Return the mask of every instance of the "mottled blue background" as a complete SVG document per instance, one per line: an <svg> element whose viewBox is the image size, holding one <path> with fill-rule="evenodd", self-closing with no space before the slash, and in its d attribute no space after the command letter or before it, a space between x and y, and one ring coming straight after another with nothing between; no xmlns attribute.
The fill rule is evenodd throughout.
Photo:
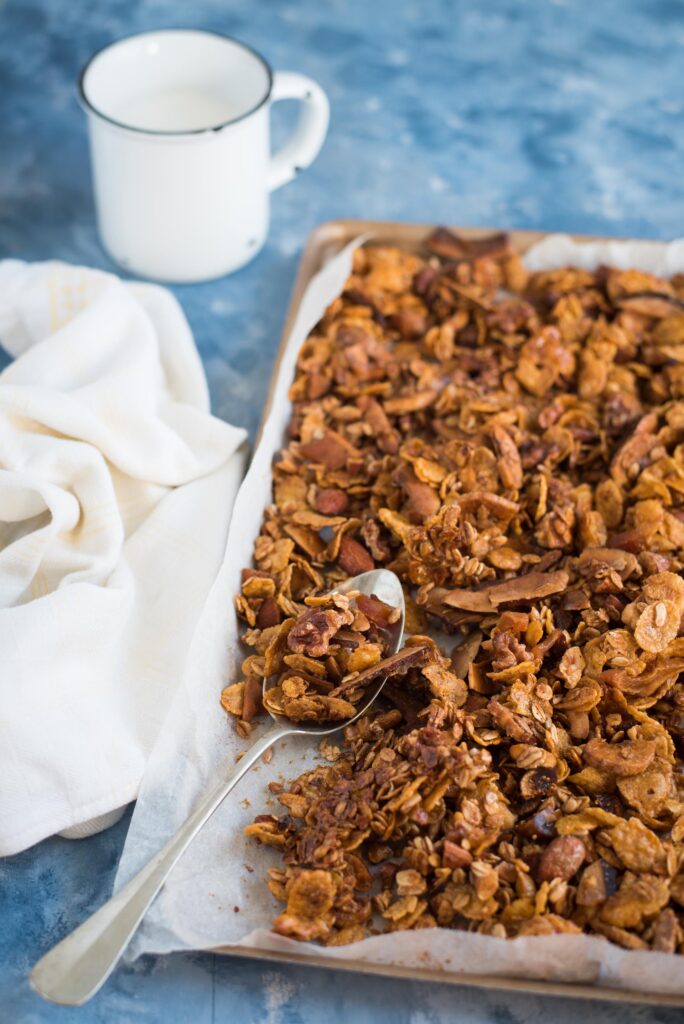
<svg viewBox="0 0 684 1024"><path fill-rule="evenodd" d="M76 104L73 79L91 52L114 38L147 28L189 26L218 29L254 44L276 68L299 70L316 78L331 96L331 135L315 167L274 196L271 239L254 264L220 282L175 289L194 330L207 371L216 414L255 429L301 247L309 230L321 220L348 216L558 229L667 238L684 232L684 3L673 0L463 0L283 0L136 0L0 0L0 257L57 258L114 269L102 251L94 228L84 119ZM100 903L108 892L128 818L106 834L77 844L55 839L0 863L0 1022L138 1022L175 1021L290 1024L486 1022L574 1021L582 1011L598 1024L682 1020L681 1011L622 1009L606 1004L581 1004L280 967L203 955L148 959L119 971L89 1006L79 1011L49 1007L29 992L25 976L33 961ZM282 135L289 111L276 111L276 139Z"/></svg>

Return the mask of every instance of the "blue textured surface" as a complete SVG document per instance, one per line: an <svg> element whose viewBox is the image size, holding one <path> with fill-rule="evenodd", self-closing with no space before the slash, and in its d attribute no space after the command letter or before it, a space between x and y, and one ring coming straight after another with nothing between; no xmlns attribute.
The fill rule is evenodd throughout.
<svg viewBox="0 0 684 1024"><path fill-rule="evenodd" d="M75 100L73 79L90 52L112 39L141 29L185 25L218 29L253 43L278 68L292 68L316 77L332 99L330 140L312 170L274 196L271 239L256 261L235 276L214 283L175 289L191 322L207 370L215 413L253 429L258 420L299 253L309 229L322 220L347 216L545 228L665 238L684 233L684 4L675 0L602 0L421 2L417 0L242 2L238 0L107 0L0 0L0 257L56 258L113 269L96 240L88 172L85 124ZM481 1022L573 1021L583 1011L594 1021L681 1021L680 1010L613 1009L607 1004L579 1004L306 970L197 955L147 959L118 972L89 1006L79 1011L49 1007L29 992L25 977L32 962L101 902L109 890L128 818L102 836L74 844L56 838L0 864L0 1022L210 1022L215 1021L326 1024ZM281 133L287 110L274 117Z"/></svg>

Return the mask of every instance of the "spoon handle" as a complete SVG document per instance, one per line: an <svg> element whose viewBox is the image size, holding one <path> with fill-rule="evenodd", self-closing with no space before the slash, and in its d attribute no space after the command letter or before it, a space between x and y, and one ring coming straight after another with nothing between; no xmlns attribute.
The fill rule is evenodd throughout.
<svg viewBox="0 0 684 1024"><path fill-rule="evenodd" d="M162 849L105 904L37 962L31 973L31 984L38 994L55 1003L67 1005L81 1005L99 990L117 963L144 915L178 860L205 823L236 784L265 751L292 729L277 726L255 742L228 775L202 798L199 804Z"/></svg>

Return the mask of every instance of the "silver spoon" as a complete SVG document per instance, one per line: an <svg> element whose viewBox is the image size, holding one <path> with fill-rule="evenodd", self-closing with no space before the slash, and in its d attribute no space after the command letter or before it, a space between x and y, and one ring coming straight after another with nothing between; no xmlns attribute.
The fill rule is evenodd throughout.
<svg viewBox="0 0 684 1024"><path fill-rule="evenodd" d="M254 743L230 772L201 799L198 805L163 848L102 907L38 961L30 975L31 985L38 994L55 1003L66 1005L81 1005L94 995L104 983L116 965L146 912L174 866L194 838L231 790L263 753L279 740L289 735L326 736L350 724L367 712L386 684L383 678L354 717L343 722L323 725L300 723L295 725L273 714L276 725ZM358 591L367 595L374 595L389 605L400 609L401 615L391 629L391 655L400 649L403 637L405 610L402 586L393 571L381 569L362 574L336 587L337 592Z"/></svg>

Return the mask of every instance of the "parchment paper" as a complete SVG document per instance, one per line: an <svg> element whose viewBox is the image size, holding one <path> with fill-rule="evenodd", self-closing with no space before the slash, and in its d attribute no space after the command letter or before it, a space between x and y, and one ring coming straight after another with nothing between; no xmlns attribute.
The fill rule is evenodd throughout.
<svg viewBox="0 0 684 1024"><path fill-rule="evenodd" d="M573 935L525 938L509 941L441 928L372 937L352 946L329 948L299 943L275 935L267 929L280 907L265 886L267 868L280 862L277 854L244 838L241 830L257 814L281 809L265 788L270 780L293 777L315 761L318 751L310 740L281 741L269 765L260 763L243 779L186 852L151 909L131 946L131 959L144 953L238 945L326 957L461 972L600 984L642 991L684 994L683 960L675 955L626 951L599 938ZM279 370L275 398L253 461L236 499L224 561L193 639L185 682L172 705L143 782L117 876L118 888L161 846L188 814L197 798L219 774L234 763L238 751L245 748L218 702L221 686L238 678L241 658L232 598L239 588L240 569L249 564L264 507L271 499L271 460L281 444L290 412L287 394L300 344L342 287L349 272L355 241L314 277L305 294ZM550 237L530 250L524 261L531 270L571 264L592 268L599 263L639 268L666 275L684 271L684 239L670 244L626 242L579 244L561 235Z"/></svg>

